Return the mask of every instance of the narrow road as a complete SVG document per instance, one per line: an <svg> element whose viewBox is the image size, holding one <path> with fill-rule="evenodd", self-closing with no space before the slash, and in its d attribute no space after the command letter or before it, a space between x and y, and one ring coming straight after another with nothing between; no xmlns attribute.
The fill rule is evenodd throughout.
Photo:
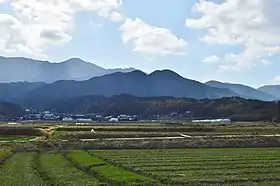
<svg viewBox="0 0 280 186"><path fill-rule="evenodd" d="M100 140L107 141L115 141L115 140L119 141L134 140L161 140L176 139L183 139L186 137L179 136L177 137L146 137L130 138L103 138ZM97 141L101 139L99 139L79 139L82 141Z"/></svg>

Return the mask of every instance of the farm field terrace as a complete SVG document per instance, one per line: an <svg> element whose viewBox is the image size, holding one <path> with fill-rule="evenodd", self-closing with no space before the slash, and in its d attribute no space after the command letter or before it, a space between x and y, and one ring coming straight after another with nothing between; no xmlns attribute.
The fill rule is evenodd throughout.
<svg viewBox="0 0 280 186"><path fill-rule="evenodd" d="M280 148L242 148L216 149L188 149L156 150L75 150L55 151L33 152L19 152L2 160L0 167L0 177L1 185L5 186L62 185L101 185L130 186L137 185L141 186L156 185L257 185L280 185Z"/></svg>
<svg viewBox="0 0 280 186"><path fill-rule="evenodd" d="M258 137L263 136L270 135L271 137L280 135L280 125L276 125L261 123L235 123L231 124L224 125L202 124L180 124L161 124L117 125L97 125L77 126L61 125L53 126L50 130L46 129L51 133L49 140L69 140L92 139L121 138L154 138L158 137L163 139L168 137L175 138L180 138L185 136L189 136L195 138L215 137L220 138L239 138Z"/></svg>

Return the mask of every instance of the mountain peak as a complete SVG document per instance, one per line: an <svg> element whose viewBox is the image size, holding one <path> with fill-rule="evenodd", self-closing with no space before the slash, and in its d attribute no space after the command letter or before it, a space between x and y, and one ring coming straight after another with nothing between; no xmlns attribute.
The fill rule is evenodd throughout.
<svg viewBox="0 0 280 186"><path fill-rule="evenodd" d="M184 78L175 72L171 70L166 69L164 70L157 70L153 72L150 74L148 75L151 77L155 77L159 76L157 77L173 78Z"/></svg>
<svg viewBox="0 0 280 186"><path fill-rule="evenodd" d="M85 63L89 63L79 58L71 58L63 62L68 63L82 63L80 62Z"/></svg>
<svg viewBox="0 0 280 186"><path fill-rule="evenodd" d="M117 72L117 74L124 75L126 75L130 77L142 77L147 76L143 71L139 70L134 70L130 72Z"/></svg>

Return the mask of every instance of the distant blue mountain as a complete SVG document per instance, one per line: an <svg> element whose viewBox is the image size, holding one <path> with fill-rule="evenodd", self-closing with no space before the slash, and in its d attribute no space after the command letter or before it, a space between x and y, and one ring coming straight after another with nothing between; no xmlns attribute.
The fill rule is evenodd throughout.
<svg viewBox="0 0 280 186"><path fill-rule="evenodd" d="M25 81L30 82L42 82L51 83L60 80L79 80L77 81L87 80L93 77L100 76L117 72L130 72L136 69L131 68L123 69L106 69L89 62L86 62L78 58L74 58L58 63L53 63L46 61L41 61L25 58L17 57L19 58L10 58L0 57L0 82L21 82Z"/></svg>
<svg viewBox="0 0 280 186"><path fill-rule="evenodd" d="M240 97L248 99L255 99L267 101L277 100L279 98L272 94L270 94L261 90L255 89L251 87L244 85L240 84L224 83L216 81L209 81L205 83L206 85L219 88L225 88L230 90L238 94Z"/></svg>
<svg viewBox="0 0 280 186"><path fill-rule="evenodd" d="M272 95L276 97L280 100L280 85L266 85L268 86L264 86L257 89L268 94Z"/></svg>

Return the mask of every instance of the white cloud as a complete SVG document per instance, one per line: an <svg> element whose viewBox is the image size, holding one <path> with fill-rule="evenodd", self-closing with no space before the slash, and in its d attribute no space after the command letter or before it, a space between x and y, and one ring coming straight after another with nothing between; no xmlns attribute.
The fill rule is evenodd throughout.
<svg viewBox="0 0 280 186"><path fill-rule="evenodd" d="M276 76L274 79L274 82L279 83L280 83L280 76Z"/></svg>
<svg viewBox="0 0 280 186"><path fill-rule="evenodd" d="M104 16L109 19L116 20L116 13L112 14L114 18L111 18L111 14L122 5L122 0L44 0L11 0L10 4L15 16L0 14L0 52L3 53L10 52L8 53L16 52L20 52L27 53L30 55L38 57L43 57L45 52L50 46L69 42L72 38L72 31L74 27L74 15L79 12L89 11L96 12L99 16Z"/></svg>
<svg viewBox="0 0 280 186"><path fill-rule="evenodd" d="M60 30L56 28L45 28L41 30L40 35L41 38L46 40L46 42L55 43L59 43L57 44L62 43L69 42L72 38L72 37L61 30Z"/></svg>
<svg viewBox="0 0 280 186"><path fill-rule="evenodd" d="M122 22L124 19L123 15L119 14L121 13L116 12L112 12L110 15L110 19L115 22Z"/></svg>
<svg viewBox="0 0 280 186"><path fill-rule="evenodd" d="M182 39L177 37L171 33L168 29L151 26L140 19L136 18L135 20L127 19L120 29L122 33L122 39L124 43L131 42L134 47L133 51L156 55L185 55L187 49L188 43Z"/></svg>
<svg viewBox="0 0 280 186"><path fill-rule="evenodd" d="M23 40L21 30L22 26L18 19L10 15L6 14L0 14L0 52L10 53L16 49L16 45L21 42L22 38Z"/></svg>
<svg viewBox="0 0 280 186"><path fill-rule="evenodd" d="M205 58L204 57L203 63L212 64L216 64L220 62L220 58L219 57L215 55L210 55L212 56L209 56Z"/></svg>
<svg viewBox="0 0 280 186"><path fill-rule="evenodd" d="M221 57L223 60L227 69L233 68L234 69L238 68L239 69L249 68L257 64L262 64L266 61L266 58L280 53L280 13L278 10L280 6L280 0L226 0L219 3L212 1L201 0L194 5L193 10L203 15L199 18L195 19L187 19L186 24L188 27L200 29L204 29L208 32L200 39L205 43L217 45L236 45L241 46L244 48L243 52L235 54L230 52Z"/></svg>

